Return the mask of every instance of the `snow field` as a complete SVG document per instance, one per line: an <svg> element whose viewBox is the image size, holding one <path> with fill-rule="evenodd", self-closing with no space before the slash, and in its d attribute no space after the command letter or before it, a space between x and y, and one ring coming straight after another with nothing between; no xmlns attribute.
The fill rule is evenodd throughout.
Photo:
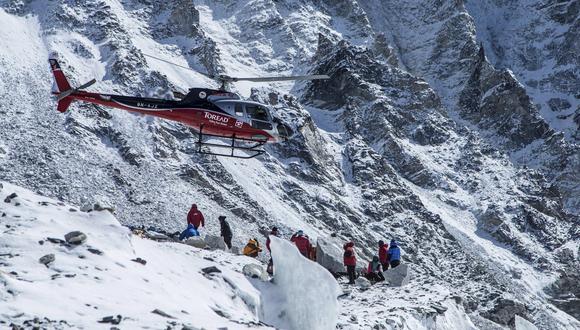
<svg viewBox="0 0 580 330"><path fill-rule="evenodd" d="M246 257L206 251L175 243L159 243L134 236L107 211L84 213L73 207L34 194L26 190L5 183L0 195L3 200L9 193L15 192L19 195L9 204L0 205L0 213L6 214L1 221L2 226L0 254L0 283L4 287L0 302L0 320L10 323L39 316L55 320L66 320L72 327L109 328L96 322L109 315L123 315L122 328L132 328L147 326L164 329L169 321L211 329L226 327L230 329L246 328L249 323L259 327L260 292L240 273L242 265L256 261ZM66 246L47 242L48 237L63 239L64 235L73 230L80 230L88 236L87 242L78 246ZM50 253L55 254L55 261L47 267L39 263L38 258ZM217 274L204 275L200 269L216 265L222 272ZM174 317L168 319L152 313L156 308ZM137 258L145 259L145 265L130 260ZM91 253L88 248L101 250L102 255Z"/></svg>

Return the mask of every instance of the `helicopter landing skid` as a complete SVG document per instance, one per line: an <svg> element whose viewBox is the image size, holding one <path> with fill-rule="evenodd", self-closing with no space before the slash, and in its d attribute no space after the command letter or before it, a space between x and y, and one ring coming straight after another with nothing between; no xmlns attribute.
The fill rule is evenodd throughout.
<svg viewBox="0 0 580 330"><path fill-rule="evenodd" d="M262 147L266 144L266 140L251 139L236 137L234 133L231 137L226 137L218 135L203 133L201 128L198 134L198 140L196 143L198 146L197 152L200 154L212 155L244 159L254 158L266 152ZM208 142L204 142L204 137L211 137L218 138L230 141L230 145L226 145ZM220 153L212 152L210 148L203 149L204 146L208 147L212 147L230 150L230 153ZM234 154L236 150L243 151L250 154L243 156ZM253 143L250 145L246 145L242 146L238 145L239 142L248 144Z"/></svg>

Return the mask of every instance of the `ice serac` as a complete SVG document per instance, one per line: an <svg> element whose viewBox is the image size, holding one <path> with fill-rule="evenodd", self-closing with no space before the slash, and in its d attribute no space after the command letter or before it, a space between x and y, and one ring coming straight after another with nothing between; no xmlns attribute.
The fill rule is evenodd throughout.
<svg viewBox="0 0 580 330"><path fill-rule="evenodd" d="M523 318L517 315L515 317L515 330L538 330L538 329L534 324Z"/></svg>
<svg viewBox="0 0 580 330"><path fill-rule="evenodd" d="M289 327L294 330L305 329L335 329L338 317L338 302L337 297L341 292L333 276L323 267L303 257L295 247L287 241L271 236L271 246L274 263L274 282L279 291L280 297L285 303L279 307L280 314L286 320Z"/></svg>

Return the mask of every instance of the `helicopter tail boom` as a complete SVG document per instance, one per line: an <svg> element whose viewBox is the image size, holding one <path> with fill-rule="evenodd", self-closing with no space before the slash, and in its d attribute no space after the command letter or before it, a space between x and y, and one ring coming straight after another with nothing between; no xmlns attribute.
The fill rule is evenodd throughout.
<svg viewBox="0 0 580 330"><path fill-rule="evenodd" d="M56 89L52 90L54 91L52 92L59 93L70 90L71 86L68 81L61 69L57 59L52 57L49 60L49 61L56 85Z"/></svg>

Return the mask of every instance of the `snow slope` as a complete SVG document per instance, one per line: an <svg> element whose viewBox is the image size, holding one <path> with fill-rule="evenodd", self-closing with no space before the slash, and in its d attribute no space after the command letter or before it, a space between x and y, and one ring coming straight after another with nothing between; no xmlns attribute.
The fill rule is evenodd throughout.
<svg viewBox="0 0 580 330"><path fill-rule="evenodd" d="M240 272L243 265L254 261L250 258L201 250L177 243L158 243L134 235L124 227L107 211L85 213L70 205L37 195L7 183L3 183L4 187L0 192L2 199L13 192L19 196L0 206L2 232L0 236L0 282L2 286L0 301L0 321L4 324L22 324L24 320L47 318L57 323L64 319L70 328L109 328L110 325L96 323L104 317L122 315L121 328L149 327L164 328L173 323L213 329L226 327L230 329L245 328L270 328L259 323L260 293ZM83 231L89 239L78 247L52 243L46 238L62 238L72 230ZM37 260L47 254L54 254L56 260L46 267ZM222 273L204 274L202 268L217 266ZM172 316L167 318L151 312L158 309ZM143 258L147 264L133 262L136 258ZM96 254L88 249L97 249L101 254Z"/></svg>

